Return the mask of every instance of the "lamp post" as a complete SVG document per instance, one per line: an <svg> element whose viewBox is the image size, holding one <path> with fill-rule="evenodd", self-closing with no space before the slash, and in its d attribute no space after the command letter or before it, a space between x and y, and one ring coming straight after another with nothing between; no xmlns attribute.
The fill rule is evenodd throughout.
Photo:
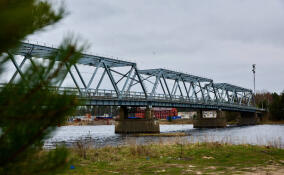
<svg viewBox="0 0 284 175"><path fill-rule="evenodd" d="M256 64L253 64L252 67L253 76L254 90L254 94L256 94L255 85L255 76Z"/></svg>

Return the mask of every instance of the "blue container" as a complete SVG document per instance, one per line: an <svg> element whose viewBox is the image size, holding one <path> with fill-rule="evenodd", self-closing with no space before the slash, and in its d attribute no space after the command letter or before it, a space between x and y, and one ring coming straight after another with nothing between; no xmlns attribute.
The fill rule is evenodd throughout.
<svg viewBox="0 0 284 175"><path fill-rule="evenodd" d="M167 120L172 120L181 119L181 116L171 116L173 117L169 116L168 115Z"/></svg>

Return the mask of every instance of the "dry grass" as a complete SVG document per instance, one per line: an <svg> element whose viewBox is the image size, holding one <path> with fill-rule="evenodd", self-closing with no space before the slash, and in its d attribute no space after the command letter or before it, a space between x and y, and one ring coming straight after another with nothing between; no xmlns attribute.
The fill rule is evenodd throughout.
<svg viewBox="0 0 284 175"><path fill-rule="evenodd" d="M284 151L281 144L281 138L267 141L265 146L257 146L246 144L237 145L233 144L232 138L228 136L216 142L216 138L212 135L207 135L199 142L195 142L194 137L186 137L182 136L174 137L169 137L166 139L158 138L158 141L145 145L138 144L136 137L128 137L126 145L120 146L108 146L100 148L95 148L91 146L91 141L87 139L78 141L72 149L71 163L75 165L76 170L71 170L66 174L199 174L232 174L232 172L241 174L246 173L268 172L270 174L284 169ZM263 142L260 137L258 142Z"/></svg>
<svg viewBox="0 0 284 175"><path fill-rule="evenodd" d="M162 142L154 144L142 145L137 145L134 139L126 146L108 146L101 148L92 148L88 146L80 146L73 148L72 161L76 168L75 170L68 170L65 174L199 174L218 174L247 173L266 172L271 173L277 170L283 170L284 166L284 150L279 148L278 142L274 143L270 146L236 145L228 143L212 142L198 143L191 143L187 140L184 140L183 137L178 137L169 143ZM266 168L270 166L275 168Z"/></svg>

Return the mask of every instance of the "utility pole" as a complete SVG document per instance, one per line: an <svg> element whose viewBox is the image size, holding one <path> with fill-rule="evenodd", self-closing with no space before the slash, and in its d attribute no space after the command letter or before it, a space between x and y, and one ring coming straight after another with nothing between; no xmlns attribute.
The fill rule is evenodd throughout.
<svg viewBox="0 0 284 175"><path fill-rule="evenodd" d="M252 67L253 77L254 89L254 93L256 96L255 83L255 76L256 64L253 64Z"/></svg>

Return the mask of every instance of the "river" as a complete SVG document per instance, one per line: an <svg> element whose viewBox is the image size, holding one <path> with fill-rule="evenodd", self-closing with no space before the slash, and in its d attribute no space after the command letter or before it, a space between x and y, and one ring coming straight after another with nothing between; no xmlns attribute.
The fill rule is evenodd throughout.
<svg viewBox="0 0 284 175"><path fill-rule="evenodd" d="M64 144L68 147L74 146L76 142L86 143L94 147L101 147L110 145L112 146L134 144L160 143L175 142L193 142L216 141L225 143L240 144L270 145L284 148L284 125L264 125L244 126L240 127L234 126L230 126L226 128L208 129L194 129L193 125L187 124L185 125L160 125L160 130L162 133L181 132L185 132L189 136L173 137L142 136L123 135L114 133L114 125L81 126L63 126L58 128L45 142L44 147L48 149L53 148L58 144Z"/></svg>

